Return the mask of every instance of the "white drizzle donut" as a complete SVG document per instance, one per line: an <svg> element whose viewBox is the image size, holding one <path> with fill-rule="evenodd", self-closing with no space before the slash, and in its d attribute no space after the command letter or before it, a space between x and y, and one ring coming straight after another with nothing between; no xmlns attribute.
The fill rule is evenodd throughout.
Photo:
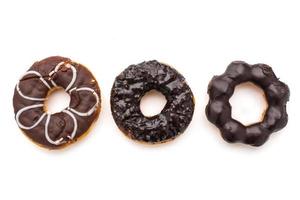
<svg viewBox="0 0 300 200"><path fill-rule="evenodd" d="M72 62L70 59L61 57L50 57L34 64L20 79L16 86L13 102L14 102L15 118L18 125L34 142L51 149L55 149L67 143L74 141L86 132L94 121L98 116L100 109L100 90L96 80L93 76L86 68L79 64ZM71 98L70 105L59 113L50 114L44 111L44 103L47 98L48 92L57 87L63 87ZM29 112L39 112L38 117L33 117ZM54 117L56 117L58 122L52 123ZM25 86L28 92L21 91ZM61 76L67 77L71 80L67 80ZM54 129L56 133L50 134ZM83 90L86 94L80 94ZM28 124L31 119L32 124ZM23 124L26 120L27 124ZM39 80L39 85L36 80ZM44 87L40 85L42 83ZM71 125L72 127L66 127Z"/></svg>

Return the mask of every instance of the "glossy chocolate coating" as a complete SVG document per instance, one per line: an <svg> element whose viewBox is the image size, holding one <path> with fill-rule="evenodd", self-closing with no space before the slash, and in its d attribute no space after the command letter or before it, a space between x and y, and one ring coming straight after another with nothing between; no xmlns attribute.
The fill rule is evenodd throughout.
<svg viewBox="0 0 300 200"><path fill-rule="evenodd" d="M286 105L290 94L288 86L278 79L272 70L272 68L264 64L260 64L250 65L241 61L237 61L230 64L222 75L213 77L208 86L209 102L206 108L206 115L209 121L218 127L224 140L231 143L239 142L255 146L260 146L264 144L272 133L278 131L286 126L288 120L288 116L286 110ZM268 108L262 121L248 126L245 126L231 117L231 107L229 100L233 93L235 86L244 82L251 82L262 88L265 93L268 104Z"/></svg>
<svg viewBox="0 0 300 200"><path fill-rule="evenodd" d="M75 123L71 116L63 112L53 113L48 128L48 132L50 139L54 141L63 138L64 143L57 145L49 143L45 135L46 116L35 128L27 130L21 128L26 135L36 143L44 147L51 149L56 149L64 146L69 143L75 141L86 132L98 116L100 111L100 90L96 80L88 69L82 65L74 62L67 58L57 56L55 57L50 57L38 62L36 62L30 67L28 71L37 71L53 89L60 87L65 89L70 83L74 74L73 74L71 69L66 67L66 64L71 64L76 70L76 79L72 87L73 88L80 88L87 87L93 89L99 98L99 103L95 111L90 116L80 116L74 113L72 114L76 117L77 127L75 137L71 139L69 137L74 129ZM46 98L50 90L35 74L30 74L24 76L19 82L19 87L23 94L30 97L41 98ZM87 112L92 106L96 105L96 98L91 92L83 91L69 90L70 98L69 108L75 109L80 112ZM41 116L45 113L45 107L40 107L38 108L30 109L20 115L19 120L25 126L30 126L37 122ZM45 101L34 101L23 98L19 93L16 87L13 98L13 105L15 114L23 108L33 105L43 104ZM50 76L49 74L60 62L64 62L64 64L57 72ZM55 81L57 87L52 85L51 80Z"/></svg>
<svg viewBox="0 0 300 200"><path fill-rule="evenodd" d="M117 125L126 135L135 140L150 143L161 143L172 139L184 132L192 119L194 108L194 102L193 95L183 76L174 69L167 65L154 60L135 65L131 65L120 74L116 78L111 91L111 109L113 117ZM167 102L161 113L151 117L144 116L140 109L140 100L145 94L147 92L154 89L162 93L166 98Z"/></svg>

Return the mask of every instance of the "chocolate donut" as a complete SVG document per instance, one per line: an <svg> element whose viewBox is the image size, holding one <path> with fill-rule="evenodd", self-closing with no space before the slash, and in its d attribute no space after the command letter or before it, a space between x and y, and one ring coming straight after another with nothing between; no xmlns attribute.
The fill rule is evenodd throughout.
<svg viewBox="0 0 300 200"><path fill-rule="evenodd" d="M97 118L99 114L101 101L100 96L100 90L96 80L88 69L82 65L74 62L67 58L58 57L50 57L35 63L29 69L20 79L16 86L13 98L13 103L16 121L21 130L33 141L38 144L49 149L55 149L63 147L70 143L75 141L86 132ZM60 112L52 114L47 113L44 103L50 93L55 89L62 87L70 96L70 103L68 107Z"/></svg>
<svg viewBox="0 0 300 200"><path fill-rule="evenodd" d="M286 105L290 95L288 86L279 80L269 66L264 64L260 64L250 65L241 61L237 61L230 64L222 75L213 77L208 86L209 102L206 108L206 115L209 121L218 127L224 140L231 143L238 142L255 146L260 146L264 144L272 133L280 130L285 127L288 121L288 116L286 110ZM268 103L268 108L262 121L248 126L246 126L231 117L231 107L229 100L233 94L235 86L245 82L251 82L262 88L265 93L266 99Z"/></svg>
<svg viewBox="0 0 300 200"><path fill-rule="evenodd" d="M113 117L120 130L133 140L152 144L165 142L173 139L184 132L192 119L194 108L194 102L193 93L182 75L168 65L160 63L154 60L152 61L144 62L136 65L132 65L127 68L119 75L116 78L111 91L111 109ZM166 97L167 103L161 112L155 116L149 117L143 115L140 109L140 102L142 97L149 91L153 89L159 91Z"/></svg>

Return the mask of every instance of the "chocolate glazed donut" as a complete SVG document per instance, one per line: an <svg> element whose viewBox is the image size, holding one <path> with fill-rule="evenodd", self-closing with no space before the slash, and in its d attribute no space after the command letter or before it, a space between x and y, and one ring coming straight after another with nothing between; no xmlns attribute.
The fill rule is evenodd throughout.
<svg viewBox="0 0 300 200"><path fill-rule="evenodd" d="M13 103L16 121L21 130L32 140L36 143L44 147L51 149L55 149L63 147L72 142L77 140L81 136L86 133L92 124L98 117L100 110L100 90L96 80L88 69L80 64L74 62L67 58L58 57L50 57L35 63L30 68L21 78L16 86L13 99ZM70 103L68 107L60 112L52 114L47 113L44 103L49 93L59 87L63 88L70 96Z"/></svg>
<svg viewBox="0 0 300 200"><path fill-rule="evenodd" d="M237 61L231 63L222 75L213 77L208 86L209 102L206 108L206 114L209 121L218 127L224 140L231 143L239 142L255 146L260 146L264 144L272 133L278 131L286 126L288 120L288 116L286 110L286 104L289 99L290 92L288 86L278 79L270 67L264 64L260 64L250 65L241 61ZM231 107L229 100L233 93L235 86L244 82L251 82L259 86L264 90L268 104L268 108L262 121L248 126L245 126L231 117Z"/></svg>
<svg viewBox="0 0 300 200"><path fill-rule="evenodd" d="M119 129L129 137L134 140L147 143L162 143L173 139L184 132L192 119L194 108L194 100L193 95L183 76L174 69L167 65L158 62L154 60L130 66L126 69L118 76L116 78L111 91L111 109L113 117ZM166 98L167 102L161 113L151 117L144 116L140 109L140 102L145 93L154 89L162 93Z"/></svg>

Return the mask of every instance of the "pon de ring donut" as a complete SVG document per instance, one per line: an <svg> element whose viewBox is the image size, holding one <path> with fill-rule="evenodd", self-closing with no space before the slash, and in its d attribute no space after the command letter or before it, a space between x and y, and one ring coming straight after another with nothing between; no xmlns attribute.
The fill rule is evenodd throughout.
<svg viewBox="0 0 300 200"><path fill-rule="evenodd" d="M286 104L289 99L290 94L288 86L278 79L271 68L264 64L258 64L250 65L241 61L237 61L230 64L222 75L213 77L208 86L209 102L206 108L206 115L209 121L215 125L220 131L223 138L228 142L233 143L238 142L255 146L260 146L264 144L272 133L278 131L286 126L288 119L286 108ZM265 93L266 99L268 103L268 108L262 121L248 126L246 126L231 117L231 107L229 100L233 94L235 86L244 82L251 82L262 88Z"/></svg>

